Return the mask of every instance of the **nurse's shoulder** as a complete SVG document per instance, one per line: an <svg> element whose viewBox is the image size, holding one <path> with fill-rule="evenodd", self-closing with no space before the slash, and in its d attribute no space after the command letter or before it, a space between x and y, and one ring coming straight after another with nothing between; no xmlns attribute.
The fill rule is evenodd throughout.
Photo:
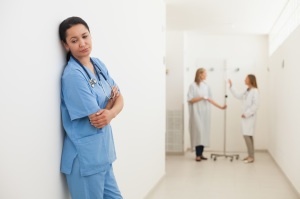
<svg viewBox="0 0 300 199"><path fill-rule="evenodd" d="M73 78L77 78L85 76L85 74L83 70L80 65L78 65L76 61L73 59L71 57L64 69L62 77L62 80Z"/></svg>

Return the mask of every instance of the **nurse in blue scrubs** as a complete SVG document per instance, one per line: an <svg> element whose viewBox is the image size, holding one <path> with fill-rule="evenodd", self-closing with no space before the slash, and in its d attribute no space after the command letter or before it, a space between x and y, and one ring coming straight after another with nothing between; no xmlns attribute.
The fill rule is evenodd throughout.
<svg viewBox="0 0 300 199"><path fill-rule="evenodd" d="M115 149L112 131L110 124L111 120L117 116L121 111L123 107L123 98L117 85L111 77L106 67L98 58L90 57L92 49L92 44L91 35L87 23L79 17L71 17L64 20L59 27L59 35L64 47L67 52L67 63L61 78L61 110L63 127L66 133L65 135L61 163L61 172L65 174L72 199L122 199L113 171L112 164L116 158Z"/></svg>

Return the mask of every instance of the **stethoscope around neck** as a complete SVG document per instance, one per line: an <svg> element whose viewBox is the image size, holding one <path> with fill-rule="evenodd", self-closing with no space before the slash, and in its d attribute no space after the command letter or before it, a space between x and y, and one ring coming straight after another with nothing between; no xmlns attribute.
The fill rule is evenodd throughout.
<svg viewBox="0 0 300 199"><path fill-rule="evenodd" d="M101 69L97 66L91 58L90 59L90 60L94 68L96 76L98 80L99 84L101 87L104 93L108 99L110 99L112 98L111 95L107 95L101 81L101 75L102 75L105 81L109 86L112 91L112 87L107 80L106 76L102 73ZM88 77L90 86L93 88L94 88L97 83L97 81L96 79L91 77L86 67L81 64L72 54L71 56L82 68L85 72Z"/></svg>

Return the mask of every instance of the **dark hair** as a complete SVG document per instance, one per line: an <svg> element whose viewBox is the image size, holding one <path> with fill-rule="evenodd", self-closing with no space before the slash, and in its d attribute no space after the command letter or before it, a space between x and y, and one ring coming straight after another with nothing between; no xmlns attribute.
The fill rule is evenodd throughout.
<svg viewBox="0 0 300 199"><path fill-rule="evenodd" d="M70 28L75 25L81 24L85 26L90 32L89 27L85 21L79 17L69 17L60 23L59 28L59 36L61 41L65 43L66 43L66 31ZM71 54L70 50L68 53L67 51L67 62L70 58Z"/></svg>

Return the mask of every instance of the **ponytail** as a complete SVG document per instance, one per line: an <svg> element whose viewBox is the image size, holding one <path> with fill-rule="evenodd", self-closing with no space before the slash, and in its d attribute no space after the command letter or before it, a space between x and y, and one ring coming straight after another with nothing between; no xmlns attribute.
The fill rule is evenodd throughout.
<svg viewBox="0 0 300 199"><path fill-rule="evenodd" d="M66 61L68 62L69 61L71 56L71 52L69 51L68 50L66 57Z"/></svg>

